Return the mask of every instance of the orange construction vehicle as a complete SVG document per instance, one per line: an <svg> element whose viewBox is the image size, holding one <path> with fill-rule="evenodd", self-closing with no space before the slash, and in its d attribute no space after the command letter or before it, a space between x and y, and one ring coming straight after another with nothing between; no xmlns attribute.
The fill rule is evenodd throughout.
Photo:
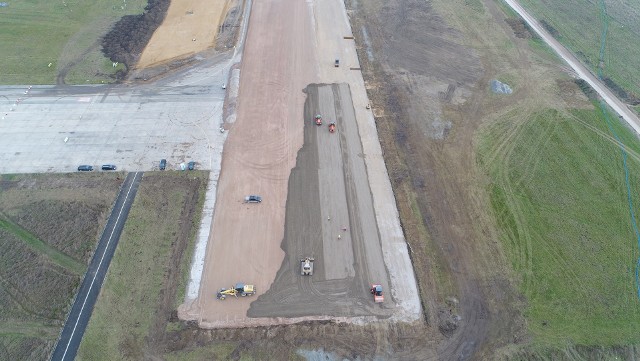
<svg viewBox="0 0 640 361"><path fill-rule="evenodd" d="M373 284L372 283L370 291L372 295L373 294L375 303L380 303L384 302L384 298L383 293L382 286L378 284Z"/></svg>

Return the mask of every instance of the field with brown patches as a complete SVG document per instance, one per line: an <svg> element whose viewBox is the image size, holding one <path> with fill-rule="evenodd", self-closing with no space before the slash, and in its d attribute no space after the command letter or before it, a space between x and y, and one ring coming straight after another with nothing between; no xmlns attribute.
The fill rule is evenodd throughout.
<svg viewBox="0 0 640 361"><path fill-rule="evenodd" d="M118 173L107 175L85 174L1 176L0 185L0 292L0 360L43 360L48 358L66 318L77 288L80 283L122 181Z"/></svg>

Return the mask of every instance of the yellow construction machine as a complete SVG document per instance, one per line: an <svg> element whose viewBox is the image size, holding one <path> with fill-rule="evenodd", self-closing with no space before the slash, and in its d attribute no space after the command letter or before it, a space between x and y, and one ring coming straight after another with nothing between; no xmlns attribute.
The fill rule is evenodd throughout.
<svg viewBox="0 0 640 361"><path fill-rule="evenodd" d="M216 297L220 300L224 300L227 296L242 297L251 296L256 294L256 287L253 285L249 285L242 283L236 283L235 287L227 288L223 288L218 291Z"/></svg>

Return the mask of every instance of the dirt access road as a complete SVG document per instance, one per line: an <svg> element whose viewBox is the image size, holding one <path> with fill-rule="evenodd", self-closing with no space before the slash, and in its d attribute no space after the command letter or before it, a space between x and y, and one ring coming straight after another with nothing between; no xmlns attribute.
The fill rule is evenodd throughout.
<svg viewBox="0 0 640 361"><path fill-rule="evenodd" d="M305 99L303 89L309 84L317 81L316 75L312 25L309 21L308 8L305 2L288 0L253 3L241 71L237 118L229 133L223 157L223 166L218 187L218 196L199 297L195 302L181 309L181 316L199 320L202 326L213 326L221 321L231 327L242 325L234 319L244 319L251 299L234 299L222 303L215 298L216 291L240 281L255 284L260 294L268 289L284 257L280 244L284 235L285 206L289 174L295 164L297 153L302 145L302 111ZM244 204L242 200L246 194L262 194L265 200L258 206Z"/></svg>

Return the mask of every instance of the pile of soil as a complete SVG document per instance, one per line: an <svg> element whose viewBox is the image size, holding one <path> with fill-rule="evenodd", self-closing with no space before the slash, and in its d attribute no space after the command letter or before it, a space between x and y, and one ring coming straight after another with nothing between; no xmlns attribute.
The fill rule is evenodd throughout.
<svg viewBox="0 0 640 361"><path fill-rule="evenodd" d="M111 61L125 64L126 69L117 75L121 80L133 66L156 30L162 23L165 17L170 4L170 0L148 0L148 4L145 8L145 13L138 15L129 15L122 17L102 39L102 51Z"/></svg>

